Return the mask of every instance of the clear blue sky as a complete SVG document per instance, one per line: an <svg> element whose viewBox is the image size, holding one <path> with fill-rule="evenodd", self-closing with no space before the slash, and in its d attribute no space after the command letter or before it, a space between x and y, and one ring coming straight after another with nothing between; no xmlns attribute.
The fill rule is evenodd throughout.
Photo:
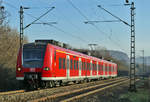
<svg viewBox="0 0 150 102"><path fill-rule="evenodd" d="M116 20L104 11L97 7L97 5L102 5L103 7L122 19L130 23L130 7L124 6L125 0L70 0L78 9L73 8L73 7L68 0L3 0L3 4L6 10L10 13L9 20L11 27L15 28L19 30L19 12L20 5L31 8L23 11L25 12L24 17L24 26L30 23L36 18L30 16L38 17L48 10L50 7L55 6L55 9L54 9L36 23L41 22L58 22L54 25L56 28L46 25L37 25L33 24L24 31L25 37L26 35L31 43L36 39L54 39L63 42L67 43L75 47L82 48L88 48L88 43L95 43L108 49L115 50L119 50L125 52L129 55L130 49L130 28L122 23L121 22L105 23L95 23L94 26L90 24L84 24L84 21L91 20L101 20L99 21L108 20ZM139 50L145 49L145 55L150 56L150 46L149 48L150 40L150 36L149 32L150 28L150 20L149 22L150 14L149 12L150 8L150 0L134 0L136 8L136 17L135 15L136 21L136 49ZM137 51L137 56L142 55L141 51ZM26 15L30 14L31 16ZM132 0L128 0L131 2Z"/></svg>

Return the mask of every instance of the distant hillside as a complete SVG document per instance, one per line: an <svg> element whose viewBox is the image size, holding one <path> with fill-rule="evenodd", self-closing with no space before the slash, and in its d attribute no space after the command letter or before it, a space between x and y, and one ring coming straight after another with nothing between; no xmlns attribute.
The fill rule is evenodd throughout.
<svg viewBox="0 0 150 102"><path fill-rule="evenodd" d="M136 63L141 64L143 64L143 57L137 57L136 59ZM145 64L150 66L150 56L145 56Z"/></svg>
<svg viewBox="0 0 150 102"><path fill-rule="evenodd" d="M129 64L129 60L130 62L128 55L125 53L120 51L116 51L110 50L109 51L110 56L111 56L115 59L120 60L118 61L124 62L128 64Z"/></svg>
<svg viewBox="0 0 150 102"><path fill-rule="evenodd" d="M111 55L113 58L123 62L126 62L128 65L130 62L130 60L127 54L123 52L119 51L109 50L110 57ZM136 59L136 63L139 64L143 64L143 57L137 57ZM145 63L150 66L150 56L145 56Z"/></svg>

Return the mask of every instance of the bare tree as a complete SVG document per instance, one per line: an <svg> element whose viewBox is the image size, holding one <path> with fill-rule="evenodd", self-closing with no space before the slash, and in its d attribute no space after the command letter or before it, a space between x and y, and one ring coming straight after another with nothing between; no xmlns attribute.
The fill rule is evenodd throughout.
<svg viewBox="0 0 150 102"><path fill-rule="evenodd" d="M5 8L2 4L2 0L0 0L0 26L8 24L8 20L7 19L10 14L6 11L5 12Z"/></svg>

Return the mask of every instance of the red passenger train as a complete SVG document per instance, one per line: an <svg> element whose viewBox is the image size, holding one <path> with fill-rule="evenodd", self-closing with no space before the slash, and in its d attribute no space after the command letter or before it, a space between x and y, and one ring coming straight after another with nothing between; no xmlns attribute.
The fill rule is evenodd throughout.
<svg viewBox="0 0 150 102"><path fill-rule="evenodd" d="M52 87L56 85L56 84L60 84L67 83L71 81L76 82L80 82L84 80L88 81L96 79L114 77L118 76L117 75L117 64L114 63L109 61L104 60L81 53L64 48L54 45L45 40L46 43L42 43L44 42L44 40L41 42L36 42L32 43L24 44L23 48L20 49L18 55L16 69L16 79L18 80L22 80L25 86L30 86L35 88L42 87Z"/></svg>

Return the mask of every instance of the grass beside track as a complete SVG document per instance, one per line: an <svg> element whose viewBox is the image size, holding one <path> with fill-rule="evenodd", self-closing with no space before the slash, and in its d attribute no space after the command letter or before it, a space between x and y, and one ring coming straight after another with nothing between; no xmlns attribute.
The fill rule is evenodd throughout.
<svg viewBox="0 0 150 102"><path fill-rule="evenodd" d="M137 86L137 92L128 92L124 94L123 93L120 97L120 100L124 100L128 100L128 102L150 102L150 79L143 79L145 80L141 79L141 81L136 84ZM120 101L122 102L124 101Z"/></svg>
<svg viewBox="0 0 150 102"><path fill-rule="evenodd" d="M129 82L128 82L125 84L120 85L113 88L110 88L101 92L96 93L82 98L78 100L72 102L150 102L150 80L144 79L146 80L140 79L141 80L137 81L136 80L137 92L130 92L128 91L129 87Z"/></svg>

